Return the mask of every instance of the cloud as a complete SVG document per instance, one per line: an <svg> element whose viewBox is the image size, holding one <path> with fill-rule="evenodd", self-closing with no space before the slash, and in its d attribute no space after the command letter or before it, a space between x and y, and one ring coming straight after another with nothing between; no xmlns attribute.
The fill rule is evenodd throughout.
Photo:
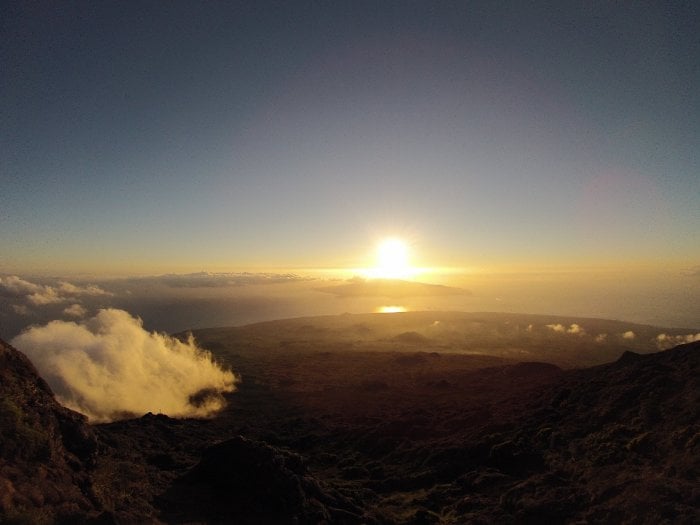
<svg viewBox="0 0 700 525"><path fill-rule="evenodd" d="M216 288L268 284L279 284L315 280L315 278L302 276L292 273L253 273L249 272L229 273L198 272L187 274L167 274L159 276L137 277L129 280L135 282L151 284L159 284L173 288Z"/></svg>
<svg viewBox="0 0 700 525"><path fill-rule="evenodd" d="M95 285L79 286L65 281L61 281L55 286L33 283L17 276L9 276L5 277L0 277L0 294L25 299L27 303L36 306L41 306L60 303L77 300L81 297L88 296L92 297L99 296L107 296L112 294Z"/></svg>
<svg viewBox="0 0 700 525"><path fill-rule="evenodd" d="M621 337L626 340L633 340L636 338L636 334L633 331L629 330L631 331L627 331L622 334Z"/></svg>
<svg viewBox="0 0 700 525"><path fill-rule="evenodd" d="M95 285L89 285L82 287L67 282L63 281L58 284L57 291L64 296L107 296L112 294Z"/></svg>
<svg viewBox="0 0 700 525"><path fill-rule="evenodd" d="M226 405L222 393L235 391L236 378L232 372L224 369L214 362L210 353L199 348L193 339L183 342L169 336L144 330L140 319L132 317L126 310L102 309L95 317L80 323L55 320L42 327L31 327L12 340L12 344L28 356L54 391L59 401L66 406L87 415L92 422L104 422L149 412L164 413L174 417L208 417Z"/></svg>
<svg viewBox="0 0 700 525"><path fill-rule="evenodd" d="M8 295L14 297L18 297L32 294L41 291L42 287L38 285L25 280L17 276L7 276L5 277L0 277L0 291L4 295Z"/></svg>
<svg viewBox="0 0 700 525"><path fill-rule="evenodd" d="M558 324L550 324L546 325L547 327L548 328L555 332L559 333L563 333L567 330L566 329L562 324L556 323Z"/></svg>
<svg viewBox="0 0 700 525"><path fill-rule="evenodd" d="M61 297L55 288L48 286L44 286L41 291L28 295L26 298L31 304L39 306L64 302L68 300L66 297Z"/></svg>
<svg viewBox="0 0 700 525"><path fill-rule="evenodd" d="M30 312L26 305L18 305L14 304L13 306L12 304L12 309L19 315L26 316L30 315Z"/></svg>
<svg viewBox="0 0 700 525"><path fill-rule="evenodd" d="M579 325L575 323L570 325L570 327L567 331L567 333L577 335L583 335L585 334L585 330Z"/></svg>
<svg viewBox="0 0 700 525"><path fill-rule="evenodd" d="M602 334L598 334L595 338L595 341L598 343L602 343L606 342L608 335L605 333L600 333Z"/></svg>
<svg viewBox="0 0 700 525"><path fill-rule="evenodd" d="M211 326L212 322L222 325L233 325L285 317L291 317L315 312L302 294L314 292L312 284L326 279L288 273L212 273L182 275L111 278L47 277L36 277L20 274L9 276L0 272L0 315L2 335L10 340L31 324L45 324L54 319L76 320L80 317L68 317L64 310L74 304L79 304L87 310L87 316L93 316L100 308L116 308L125 310L142 318L146 326L159 331L178 332L184 329ZM326 298L316 293L315 306ZM13 305L22 306L25 315L13 309Z"/></svg>
<svg viewBox="0 0 700 525"><path fill-rule="evenodd" d="M677 335L671 335L664 333L659 334L655 339L658 348L662 350L668 349L678 345L693 342L700 341L700 332L695 334Z"/></svg>
<svg viewBox="0 0 700 525"><path fill-rule="evenodd" d="M556 333L566 333L574 335L585 335L585 330L579 325L575 323L571 324L568 329L566 326L559 323L554 324L547 324L546 327Z"/></svg>
<svg viewBox="0 0 700 525"><path fill-rule="evenodd" d="M80 318L84 317L87 312L85 308L81 305L76 303L65 308L63 311L64 314L73 317Z"/></svg>
<svg viewBox="0 0 700 525"><path fill-rule="evenodd" d="M29 303L33 305L42 305L51 304L64 301L64 299L60 297L58 292L54 287L33 283L17 276L9 276L5 277L0 277L0 294L11 297L24 299Z"/></svg>

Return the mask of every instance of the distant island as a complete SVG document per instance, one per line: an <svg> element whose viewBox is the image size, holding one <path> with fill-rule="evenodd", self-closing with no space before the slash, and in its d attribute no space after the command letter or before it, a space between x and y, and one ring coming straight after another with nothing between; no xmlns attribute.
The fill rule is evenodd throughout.
<svg viewBox="0 0 700 525"><path fill-rule="evenodd" d="M347 284L317 288L318 291L335 295L339 297L389 297L394 298L413 297L436 296L467 295L471 295L470 291L461 288L396 279L367 279L360 277L354 277Z"/></svg>

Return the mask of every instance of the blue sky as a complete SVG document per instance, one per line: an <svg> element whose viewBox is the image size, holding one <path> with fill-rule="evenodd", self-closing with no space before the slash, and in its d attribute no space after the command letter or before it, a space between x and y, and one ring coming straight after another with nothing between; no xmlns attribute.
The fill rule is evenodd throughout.
<svg viewBox="0 0 700 525"><path fill-rule="evenodd" d="M700 89L700 12L695 2L628 4L604 2L557 3L425 2L263 2L237 3L5 2L1 8L0 155L0 271L124 273L299 267L351 267L363 263L376 240L385 235L405 236L414 246L416 263L436 266L649 265L688 267L700 262Z"/></svg>

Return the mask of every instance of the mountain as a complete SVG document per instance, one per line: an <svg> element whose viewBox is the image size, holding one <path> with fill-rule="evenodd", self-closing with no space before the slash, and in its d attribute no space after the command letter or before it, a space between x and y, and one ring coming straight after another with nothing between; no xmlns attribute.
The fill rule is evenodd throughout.
<svg viewBox="0 0 700 525"><path fill-rule="evenodd" d="M489 444L487 459L463 479L468 495L455 505L469 510L463 517L466 521L483 516L483 510L490 508L502 513L503 517L521 522L670 523L697 523L700 519L700 494L696 488L700 468L700 344L694 343L651 355L624 354L614 363L567 374L558 382L533 396L530 406L503 432L481 444ZM488 480L485 487L479 485Z"/></svg>
<svg viewBox="0 0 700 525"><path fill-rule="evenodd" d="M108 523L385 523L390 524L533 523L700 523L700 492L696 489L700 462L700 342L646 355L624 350L615 361L593 367L565 370L549 363L481 355L426 351L426 335L398 322L372 350L330 344L334 319L321 322L329 331L316 332L312 320L271 322L228 344L222 329L197 334L200 342L235 365L243 380L238 391L227 396L229 406L213 420L176 419L154 415L88 427L82 417L57 405L49 389L21 353L2 343L0 357L0 392L3 400L0 433L0 523L83 522ZM378 329L369 318L348 321L359 336ZM252 333L266 337L253 346ZM317 342L305 347L302 335ZM301 336L289 342L290 329Z"/></svg>
<svg viewBox="0 0 700 525"><path fill-rule="evenodd" d="M359 504L342 495L314 477L309 472L305 461L300 455L259 442L238 436L207 448L198 464L177 480L160 499L164 519L169 522L186 522L204 520L208 522L223 523L235 518L236 523L245 524L274 523L367 523Z"/></svg>
<svg viewBox="0 0 700 525"><path fill-rule="evenodd" d="M85 417L59 405L45 381L39 377L34 367L26 357L8 344L0 340L0 523L4 520L26 523L77 522L95 514L97 509L91 494L88 472L96 457L97 441L92 428L87 425Z"/></svg>

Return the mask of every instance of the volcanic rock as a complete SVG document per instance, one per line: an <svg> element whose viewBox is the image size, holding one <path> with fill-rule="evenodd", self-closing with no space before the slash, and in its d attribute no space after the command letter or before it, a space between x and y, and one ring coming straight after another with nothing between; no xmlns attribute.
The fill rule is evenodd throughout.
<svg viewBox="0 0 700 525"><path fill-rule="evenodd" d="M257 442L240 436L212 446L205 450L199 463L175 483L162 498L161 505L167 520L178 522L204 519L208 523L223 523L231 521L238 523L276 523L280 524L317 523L360 523L362 513L357 506L346 498L326 488L308 473L302 456L273 447L263 442Z"/></svg>
<svg viewBox="0 0 700 525"><path fill-rule="evenodd" d="M57 403L47 383L39 375L27 356L0 340L0 522L17 521L30 523L81 522L99 511L91 495L90 483L86 470L94 461L97 441L84 416L63 407Z"/></svg>

